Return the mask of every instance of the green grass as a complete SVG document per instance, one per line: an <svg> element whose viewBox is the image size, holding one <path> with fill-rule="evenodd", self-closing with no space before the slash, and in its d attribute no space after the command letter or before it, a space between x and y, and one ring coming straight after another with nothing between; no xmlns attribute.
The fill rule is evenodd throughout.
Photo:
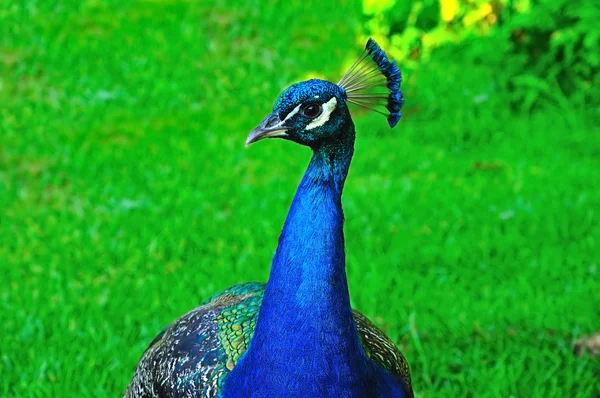
<svg viewBox="0 0 600 398"><path fill-rule="evenodd" d="M3 328L0 343L0 397L117 396L123 392L145 347L162 327L219 290L239 282L266 279L279 232L294 191L310 155L308 150L287 142L272 140L244 149L245 135L268 113L279 91L289 84L317 73L335 81L342 74L342 66L359 52L360 5L345 3L329 8L317 0L303 7L268 9L243 1L233 10L225 1L83 1L37 1L0 3L0 316ZM491 72L450 60L405 72L406 116L395 130L389 130L383 118L357 112L358 143L344 197L349 279L353 305L375 320L402 348L410 362L418 397L600 397L598 359L572 355L573 340L600 329L600 277L598 268L599 144L598 113L575 105L569 110L548 109L529 116L509 112L502 93L494 89ZM476 104L474 98L482 94L489 100Z"/></svg>

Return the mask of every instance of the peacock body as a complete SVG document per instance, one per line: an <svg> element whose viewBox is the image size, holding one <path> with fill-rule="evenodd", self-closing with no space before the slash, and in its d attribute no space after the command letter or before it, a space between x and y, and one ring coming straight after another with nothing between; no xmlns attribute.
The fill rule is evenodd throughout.
<svg viewBox="0 0 600 398"><path fill-rule="evenodd" d="M250 282L233 286L207 300L199 307L191 311L168 327L155 338L146 351L126 394L127 397L217 397L222 388L225 377L235 366L248 347L253 336L265 288L263 283ZM391 373L398 375L410 386L410 375L407 361L389 338L363 315L354 309L353 315L362 346L367 356Z"/></svg>
<svg viewBox="0 0 600 398"><path fill-rule="evenodd" d="M403 101L400 89L400 72L373 40L369 40L364 53L338 84L316 79L292 85L280 95L271 114L248 137L247 144L266 138L282 138L308 146L313 150L313 155L290 208L273 261L268 284L250 283L236 285L214 296L170 325L154 339L142 357L126 393L126 397L407 397L413 397L408 364L391 340L364 316L350 307L346 275L341 195L354 150L355 130L346 102L370 108L383 104L391 127L398 122ZM386 94L371 91L381 86L386 87Z"/></svg>

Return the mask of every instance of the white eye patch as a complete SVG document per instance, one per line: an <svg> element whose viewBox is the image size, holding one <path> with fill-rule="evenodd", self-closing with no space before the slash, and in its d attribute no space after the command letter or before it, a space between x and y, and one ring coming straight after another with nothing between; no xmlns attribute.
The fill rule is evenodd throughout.
<svg viewBox="0 0 600 398"><path fill-rule="evenodd" d="M335 110L337 103L336 97L334 96L327 102L323 106L323 110L320 116L314 120L306 126L305 130L310 130L323 125L329 120L331 113Z"/></svg>
<svg viewBox="0 0 600 398"><path fill-rule="evenodd" d="M300 104L289 113L283 121L284 124L288 119L291 119L294 115L298 113L302 104Z"/></svg>

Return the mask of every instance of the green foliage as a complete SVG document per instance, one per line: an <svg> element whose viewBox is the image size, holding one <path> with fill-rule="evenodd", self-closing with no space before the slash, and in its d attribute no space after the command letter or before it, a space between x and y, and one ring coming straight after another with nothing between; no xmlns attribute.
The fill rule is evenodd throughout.
<svg viewBox="0 0 600 398"><path fill-rule="evenodd" d="M540 0L529 12L517 15L510 19L503 29L504 38L510 31L510 45L504 55L517 61L510 64L513 69L506 72L513 77L508 83L514 94L514 100L523 101L524 107L528 109L541 100L551 101L565 108L569 106L564 101L563 97L574 97L581 103L600 105L600 80L598 74L600 66L600 4L596 1Z"/></svg>
<svg viewBox="0 0 600 398"><path fill-rule="evenodd" d="M277 239L296 185L308 160L308 150L275 139L244 149L245 136L267 114L283 86L318 73L335 81L361 50L363 9L353 2L293 1L277 7L255 2L164 0L85 1L35 0L0 3L0 317L2 324L0 359L0 397L114 397L122 394L144 349L164 326L220 290L242 281L265 281ZM497 37L502 46L495 62L523 64L510 37L472 35L464 47L439 46L425 63L403 62L407 106L400 124L392 131L381 116L353 110L357 127L357 149L344 195L349 281L353 304L381 326L402 349L410 363L417 397L600 397L597 358L572 355L572 340L598 330L598 248L600 195L598 188L600 120L593 107L543 108L529 114L511 111L505 104L514 99L496 80L502 70L476 60L490 60L497 48L482 48ZM431 18L414 13L419 29L426 29ZM468 13L460 7L456 19Z"/></svg>
<svg viewBox="0 0 600 398"><path fill-rule="evenodd" d="M501 91L507 92L511 103L519 108L529 110L540 104L550 104L566 109L572 106L571 99L578 104L599 104L600 92L599 70L600 66L600 6L597 1L589 0L574 2L568 0L494 1L483 0L469 1L447 0L413 0L373 9L365 6L368 18L366 25L370 34L388 37L394 54L414 67L435 55L435 63L454 61L482 65L494 71L494 80Z"/></svg>
<svg viewBox="0 0 600 398"><path fill-rule="evenodd" d="M504 2L491 3L487 0L462 1L456 0L424 0L392 1L387 4L365 0L366 29L368 34L373 35L381 41L389 39L391 46L387 46L396 58L413 65L429 60L435 50L449 43L457 43L473 35L479 36L488 34L496 22L498 10L504 7Z"/></svg>

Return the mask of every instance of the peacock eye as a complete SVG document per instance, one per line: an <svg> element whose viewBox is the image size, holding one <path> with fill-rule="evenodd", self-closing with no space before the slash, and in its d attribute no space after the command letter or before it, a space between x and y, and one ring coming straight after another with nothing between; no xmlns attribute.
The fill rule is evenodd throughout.
<svg viewBox="0 0 600 398"><path fill-rule="evenodd" d="M322 112L322 106L319 104L307 104L309 105L305 105L302 109L302 114L307 117L311 118L315 118L321 114Z"/></svg>

